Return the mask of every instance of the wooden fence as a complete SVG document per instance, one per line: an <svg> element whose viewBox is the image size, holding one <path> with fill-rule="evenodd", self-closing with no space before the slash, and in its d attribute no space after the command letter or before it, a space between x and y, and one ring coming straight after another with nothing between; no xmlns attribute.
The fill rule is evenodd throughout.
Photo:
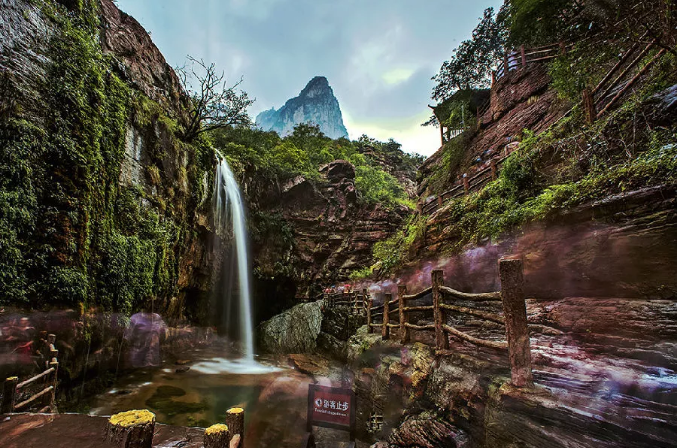
<svg viewBox="0 0 677 448"><path fill-rule="evenodd" d="M571 44L566 46L563 42L527 49L523 46L510 52L506 52L503 59L499 64L496 70L492 72L492 85L507 75L511 71L518 70L525 67L530 64L547 62L566 52L567 48L571 48Z"/></svg>
<svg viewBox="0 0 677 448"><path fill-rule="evenodd" d="M407 285L398 285L397 297L393 299L392 294L386 294L382 305L373 305L373 299L369 299L367 307L367 322L369 333L380 327L382 339L390 339L391 330L397 330L401 344L409 343L411 330L422 331L432 331L435 335L435 344L438 354L448 354L449 334L476 345L508 351L511 368L511 376L512 384L519 387L529 386L533 383L531 367L530 344L525 301L523 290L523 269L521 260L501 259L498 264L502 291L485 293L464 293L443 285L443 273L440 269L432 272L431 287L413 294L408 294ZM475 337L447 324L447 313L457 313L504 325L506 337L506 341L496 341ZM467 306L460 306L444 299L460 300L474 302L502 302L503 313L495 313ZM432 313L433 323L421 325L410 321L411 313ZM416 305L408 306L408 302L422 298L432 293L432 305ZM379 318L380 322L374 322Z"/></svg>
<svg viewBox="0 0 677 448"><path fill-rule="evenodd" d="M31 410L36 410L40 413L48 412L52 413L56 412L56 393L58 370L58 351L54 346L56 336L51 333L43 343L44 347L45 363L46 370L39 374L19 383L18 377L10 377L5 380L3 388L3 396L0 405L0 414L6 414L16 412L27 412ZM40 386L40 390L30 393L26 390L30 387ZM17 397L21 397L22 401L16 403Z"/></svg>
<svg viewBox="0 0 677 448"><path fill-rule="evenodd" d="M348 291L329 293L324 293L324 299L329 307L342 306L350 306L351 312L354 314L364 314L366 311L368 301L370 296L366 288L361 291Z"/></svg>
<svg viewBox="0 0 677 448"><path fill-rule="evenodd" d="M490 182L496 179L499 171L509 154L504 156L496 158L492 158L488 166L478 171L470 177L466 172L461 177L451 189L446 191L440 195L432 198L422 206L421 210L423 214L431 214L443 206L445 202L469 194L469 193L479 191Z"/></svg>

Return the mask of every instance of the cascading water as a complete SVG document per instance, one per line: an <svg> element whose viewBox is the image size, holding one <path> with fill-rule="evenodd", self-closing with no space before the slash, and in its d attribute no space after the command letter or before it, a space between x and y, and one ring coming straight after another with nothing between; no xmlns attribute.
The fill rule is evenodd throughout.
<svg viewBox="0 0 677 448"><path fill-rule="evenodd" d="M243 349L243 356L246 361L253 361L254 356L250 285L246 227L244 209L242 198L238 185L230 168L224 157L219 158L215 179L213 196L214 214L214 223L218 233L224 234L232 229L235 246L237 276L239 291L239 318L240 338Z"/></svg>

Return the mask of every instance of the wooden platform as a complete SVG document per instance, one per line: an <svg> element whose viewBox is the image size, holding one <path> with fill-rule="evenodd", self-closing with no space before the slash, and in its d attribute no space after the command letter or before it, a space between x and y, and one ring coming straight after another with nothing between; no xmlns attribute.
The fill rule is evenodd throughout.
<svg viewBox="0 0 677 448"><path fill-rule="evenodd" d="M0 448L115 448L104 441L104 432L108 418L104 417L75 414L12 414L0 416ZM153 442L153 447L172 448L201 448L203 444L203 436L204 430L200 428L191 428L156 424Z"/></svg>

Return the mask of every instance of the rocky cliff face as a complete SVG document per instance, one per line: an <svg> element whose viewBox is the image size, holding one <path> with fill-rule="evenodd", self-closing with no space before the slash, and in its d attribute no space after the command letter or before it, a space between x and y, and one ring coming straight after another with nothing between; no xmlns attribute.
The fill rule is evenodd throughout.
<svg viewBox="0 0 677 448"><path fill-rule="evenodd" d="M208 292L207 252L209 200L214 157L203 143L188 144L177 139L175 131L185 98L176 75L140 25L109 0L73 2L11 0L3 3L0 19L0 98L2 102L0 132L0 197L0 239L5 245L0 262L5 303L25 303L33 306L58 305L84 309L93 306L129 313L153 299L156 308L175 318L188 315L198 319L196 303Z"/></svg>
<svg viewBox="0 0 677 448"><path fill-rule="evenodd" d="M358 197L354 184L355 167L347 161L337 160L321 168L319 181L299 176L279 185L268 184L266 192L255 205L258 209L257 213L274 218L265 233L255 236L252 246L257 281L259 320L266 319L297 302L298 298L314 298L322 288L341 281L347 281L351 272L372 264L372 245L390 236L411 212L407 207L363 203Z"/></svg>
<svg viewBox="0 0 677 448"><path fill-rule="evenodd" d="M282 137L290 134L295 126L302 123L312 123L318 125L324 134L333 139L348 137L348 133L343 122L342 116L338 101L334 95L333 91L325 77L318 76L312 79L301 92L298 97L290 99L278 110L273 109L260 113L256 118L256 124L264 130L272 130L278 132Z"/></svg>

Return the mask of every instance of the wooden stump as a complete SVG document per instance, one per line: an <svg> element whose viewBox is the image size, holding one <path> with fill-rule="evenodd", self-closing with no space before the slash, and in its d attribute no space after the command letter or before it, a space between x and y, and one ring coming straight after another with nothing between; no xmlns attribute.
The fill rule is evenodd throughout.
<svg viewBox="0 0 677 448"><path fill-rule="evenodd" d="M244 409L240 407L232 407L226 413L225 422L230 430L231 438L238 434L240 435L240 445L244 447Z"/></svg>
<svg viewBox="0 0 677 448"><path fill-rule="evenodd" d="M155 424L155 415L151 412L147 410L133 410L116 414L110 417L106 430L106 440L113 443L120 448L152 448L152 444Z"/></svg>
<svg viewBox="0 0 677 448"><path fill-rule="evenodd" d="M229 447L231 435L228 426L224 424L215 424L206 429L204 435L204 448L227 448Z"/></svg>
<svg viewBox="0 0 677 448"><path fill-rule="evenodd" d="M16 387L18 383L18 377L15 376L6 378L3 387L3 397L2 402L0 406L0 414L12 413L14 409L15 396L16 392Z"/></svg>

